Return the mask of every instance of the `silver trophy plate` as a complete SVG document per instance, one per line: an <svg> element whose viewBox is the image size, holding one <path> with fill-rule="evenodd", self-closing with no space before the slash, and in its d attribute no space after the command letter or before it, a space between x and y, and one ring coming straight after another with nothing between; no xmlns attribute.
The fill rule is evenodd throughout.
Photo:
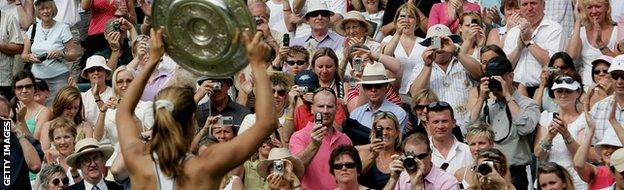
<svg viewBox="0 0 624 190"><path fill-rule="evenodd" d="M154 0L152 12L152 21L153 27L164 27L165 49L168 55L180 65L186 69L196 74L213 77L222 77L231 76L246 66L248 62L244 44L240 44L239 34L246 29L255 32L255 24L244 1L240 0Z"/></svg>

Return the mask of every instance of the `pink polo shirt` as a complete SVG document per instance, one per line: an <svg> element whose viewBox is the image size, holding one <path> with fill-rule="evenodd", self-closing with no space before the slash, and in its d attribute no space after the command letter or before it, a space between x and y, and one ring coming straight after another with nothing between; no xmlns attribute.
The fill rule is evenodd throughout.
<svg viewBox="0 0 624 190"><path fill-rule="evenodd" d="M451 174L444 171L434 166L429 173L424 179L424 190L459 190L458 182L456 178ZM403 171L400 175L399 179L395 187L395 190L411 190L410 176L407 172Z"/></svg>
<svg viewBox="0 0 624 190"><path fill-rule="evenodd" d="M302 181L302 188L313 190L333 189L337 187L334 177L330 173L329 159L332 151L340 145L351 145L352 141L343 133L334 129L334 134L330 136L325 135L318 150L309 165L305 168L305 172ZM294 133L291 137L289 148L293 155L300 155L312 141L311 133L314 126L314 122L308 122L304 128Z"/></svg>

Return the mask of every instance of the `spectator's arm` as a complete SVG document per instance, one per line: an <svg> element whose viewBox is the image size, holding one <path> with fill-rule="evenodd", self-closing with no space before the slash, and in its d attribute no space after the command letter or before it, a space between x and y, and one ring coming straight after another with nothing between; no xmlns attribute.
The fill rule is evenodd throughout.
<svg viewBox="0 0 624 190"><path fill-rule="evenodd" d="M546 126L538 125L535 138L536 139L534 143L533 147L537 160L542 161L547 161L547 160L549 156L549 150L546 150L542 148L541 144L544 143L552 145L552 143L554 136L549 134L548 129L550 127ZM550 121L553 122L555 121Z"/></svg>
<svg viewBox="0 0 624 190"><path fill-rule="evenodd" d="M26 0L20 5L22 6L17 6L17 12L19 20L19 24L21 29L25 30L33 24L34 16L34 7L33 0ZM20 1L22 0L18 0L16 1Z"/></svg>
<svg viewBox="0 0 624 190"><path fill-rule="evenodd" d="M521 33L519 26L516 26L508 31L505 40L503 49L511 63L512 63L513 68L515 68L517 64L521 54L524 48L524 45L520 39Z"/></svg>
<svg viewBox="0 0 624 190"><path fill-rule="evenodd" d="M63 59L64 59L69 62L75 61L79 56L80 52L80 51L77 44L76 45L75 40L69 40L64 44L65 50L63 53Z"/></svg>
<svg viewBox="0 0 624 190"><path fill-rule="evenodd" d="M0 42L0 52L7 55L12 56L12 55L21 54L23 50L24 45L22 44L8 43Z"/></svg>
<svg viewBox="0 0 624 190"><path fill-rule="evenodd" d="M111 167L111 173L113 176L115 181L120 182L124 181L129 178L130 174L124 162L123 156L119 155L118 155L113 163L113 164Z"/></svg>
<svg viewBox="0 0 624 190"><path fill-rule="evenodd" d="M574 24L574 29L573 27L572 35L569 40L568 43L566 50L566 54L567 52L573 60L576 60L580 56L582 48L582 44L580 36L581 25L581 21L580 20L576 20Z"/></svg>
<svg viewBox="0 0 624 190"><path fill-rule="evenodd" d="M92 4L92 0L81 0L81 6L83 10L88 11L90 10Z"/></svg>
<svg viewBox="0 0 624 190"><path fill-rule="evenodd" d="M35 139L24 134L20 134L22 135L18 136L18 140L20 144L24 158L27 164L30 171L37 172L40 170L41 166L41 158L33 144L31 144L31 140L33 142L37 141Z"/></svg>
<svg viewBox="0 0 624 190"><path fill-rule="evenodd" d="M466 41L461 44L461 48L457 48L459 49L457 56L459 61L470 74L473 78L480 78L484 75L483 70L479 61L471 56L472 55L468 54L468 50L472 44L474 42L468 42ZM474 51L478 51L480 50L475 48Z"/></svg>
<svg viewBox="0 0 624 190"><path fill-rule="evenodd" d="M513 122L512 125L517 126L519 135L527 135L533 132L538 124L540 114L538 106L534 103L522 108L521 111L517 102L515 102L519 100L511 101L508 105L511 113Z"/></svg>
<svg viewBox="0 0 624 190"><path fill-rule="evenodd" d="M430 65L425 65L420 72L417 77L411 85L410 88L410 93L413 94L417 94L415 93L422 89L428 88L430 80L430 78L432 70L432 66Z"/></svg>
<svg viewBox="0 0 624 190"><path fill-rule="evenodd" d="M584 140L580 142L580 146L574 155L573 159L574 167L576 171L579 175L582 180L587 183L593 183L596 173L596 167L591 164L587 162L587 156L591 150L590 151L591 142L595 132L595 124L592 119L590 122L588 119L587 124L588 126L585 131ZM591 116L587 116L585 117L591 119ZM588 112L584 114L589 114Z"/></svg>
<svg viewBox="0 0 624 190"><path fill-rule="evenodd" d="M94 138L99 141L101 141L105 134L105 129L104 129L106 114L107 116L106 108L99 108L98 116L94 130L93 134L93 138ZM105 105L101 107L107 107L107 105Z"/></svg>
<svg viewBox="0 0 624 190"><path fill-rule="evenodd" d="M46 122L50 120L51 112L49 109L44 107L42 111L40 113L38 117L37 115L36 122L36 128L34 136L35 139L40 139L41 135L41 131L37 129L41 127L42 129Z"/></svg>
<svg viewBox="0 0 624 190"><path fill-rule="evenodd" d="M292 7L292 12L296 14L297 14L301 13L301 9L302 9L306 2L306 0L294 0L293 4L292 5L293 9Z"/></svg>
<svg viewBox="0 0 624 190"><path fill-rule="evenodd" d="M305 148L302 152L294 156L301 160L305 167L309 166L309 165L313 159L317 152L320 146L320 144L317 144L313 142L313 139Z"/></svg>

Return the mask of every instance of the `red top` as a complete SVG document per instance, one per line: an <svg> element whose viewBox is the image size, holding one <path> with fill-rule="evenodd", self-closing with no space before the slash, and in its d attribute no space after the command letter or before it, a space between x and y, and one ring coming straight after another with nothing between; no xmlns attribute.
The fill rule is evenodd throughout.
<svg viewBox="0 0 624 190"><path fill-rule="evenodd" d="M611 172L610 171L609 167L605 166L599 166L596 168L596 172L595 177L593 183L588 184L588 189L591 190L598 190L611 186L614 182L615 184L615 179Z"/></svg>
<svg viewBox="0 0 624 190"><path fill-rule="evenodd" d="M314 122L314 116L311 111L311 109L309 105L304 104L299 106L295 109L294 116L294 131L298 131L305 127L308 122ZM344 107L342 101L338 100L337 99L336 106L336 114L334 119L334 123L340 125L344 122L346 118L346 114L343 108Z"/></svg>
<svg viewBox="0 0 624 190"><path fill-rule="evenodd" d="M92 16L88 30L88 35L94 35L103 33L107 22L111 19L115 18L115 14L116 10L115 1L117 0L110 0L92 0L91 10Z"/></svg>

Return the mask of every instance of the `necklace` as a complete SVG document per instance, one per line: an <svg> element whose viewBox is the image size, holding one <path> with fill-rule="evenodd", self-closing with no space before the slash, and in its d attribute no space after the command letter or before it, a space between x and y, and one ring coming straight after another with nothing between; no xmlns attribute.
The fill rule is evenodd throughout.
<svg viewBox="0 0 624 190"><path fill-rule="evenodd" d="M43 35L44 33L44 40L47 40L48 36L48 35L50 32L50 30L47 30L46 32L45 28L44 30L42 30Z"/></svg>

